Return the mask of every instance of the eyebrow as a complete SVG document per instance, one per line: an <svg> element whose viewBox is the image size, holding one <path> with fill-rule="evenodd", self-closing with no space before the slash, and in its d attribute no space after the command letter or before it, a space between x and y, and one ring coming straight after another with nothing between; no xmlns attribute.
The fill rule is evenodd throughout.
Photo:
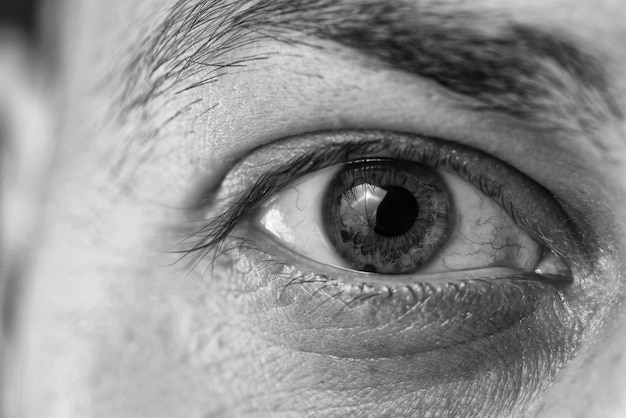
<svg viewBox="0 0 626 418"><path fill-rule="evenodd" d="M623 119L624 115L611 94L610 79L602 60L563 34L543 28L517 23L496 12L478 12L441 2L406 2L383 0L265 0L230 2L223 0L179 0L171 9L161 25L146 40L130 65L125 90L125 103L130 107L145 105L155 97L166 93L181 92L215 82L255 61L269 59L267 55L244 54L248 47L265 39L323 49L328 45L317 41L330 41L361 53L393 69L430 79L452 92L474 99L478 104L472 109L498 112L531 122L540 127L565 131L591 132L611 118ZM233 61L234 51L239 58Z"/></svg>

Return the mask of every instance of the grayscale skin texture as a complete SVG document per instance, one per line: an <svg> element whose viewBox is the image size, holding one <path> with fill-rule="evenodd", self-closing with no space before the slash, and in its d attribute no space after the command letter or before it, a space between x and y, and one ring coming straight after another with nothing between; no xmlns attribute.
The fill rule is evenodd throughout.
<svg viewBox="0 0 626 418"><path fill-rule="evenodd" d="M174 0L69 0L44 6L45 48L25 54L15 42L0 49L4 102L12 103L9 171L12 186L3 190L4 229L21 272L12 339L6 342L4 402L8 416L65 418L116 417L324 417L345 416L618 417L626 415L626 313L624 308L626 224L626 123L619 111L609 112L596 102L602 121L582 129L545 129L544 118L530 120L495 112L470 110L478 98L456 94L429 79L380 65L378 58L330 39L320 41L321 48L311 48L306 42L284 43L270 37L224 52L218 62L246 61L246 66L205 70L185 75L199 84L189 90L166 84L145 103L129 105L128 90L137 96L160 76L132 63L149 46L145 36L157 30L174 5ZM304 284L281 294L280 274L331 274L299 256L266 267L264 263L281 249L254 229L243 227L238 231L265 251L244 247L216 258L184 259L170 251L209 214L195 209L248 151L283 138L332 129L392 131L438 137L477 149L509 163L555 194L564 207L584 221L592 249L574 269L575 282L565 290L530 297L523 285L514 296L491 288L484 291L490 304L534 310L501 332L443 348L418 350L416 341L435 341L445 329L441 304L425 307L420 318L383 328L375 321L397 308L372 303L345 313L345 322L331 323L336 306L305 298L320 289ZM602 63L615 109L626 108L626 3L619 0L480 0L464 6L462 1L429 1L445 14L461 10L562 33ZM244 171L233 174L232 184L248 184L254 175ZM406 337L386 346L379 344L383 330L389 338ZM485 21L478 30L493 34L501 30ZM342 281L356 286L360 280L351 276ZM219 81L203 83L215 70ZM183 56L188 43L173 49ZM305 33L297 36L301 42L314 38ZM463 331L473 333L478 322Z"/></svg>

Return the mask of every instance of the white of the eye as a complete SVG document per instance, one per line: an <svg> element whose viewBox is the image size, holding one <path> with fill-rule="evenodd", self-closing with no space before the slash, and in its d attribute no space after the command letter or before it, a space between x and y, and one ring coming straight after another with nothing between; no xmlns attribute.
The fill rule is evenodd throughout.
<svg viewBox="0 0 626 418"><path fill-rule="evenodd" d="M283 212L282 213L278 207L270 207L269 209L261 220L261 225L268 231L287 244L294 244L294 236L290 227L286 224Z"/></svg>
<svg viewBox="0 0 626 418"><path fill-rule="evenodd" d="M315 260L338 267L349 267L339 255L332 251L333 245L327 237L323 223L323 218L319 215L321 200L324 196L326 188L341 167L332 167L303 177L295 182L288 188L276 194L269 202L265 204L258 222L265 231L280 241L284 245L299 252L300 248L305 250L302 255ZM292 205L281 205L280 202L292 202Z"/></svg>

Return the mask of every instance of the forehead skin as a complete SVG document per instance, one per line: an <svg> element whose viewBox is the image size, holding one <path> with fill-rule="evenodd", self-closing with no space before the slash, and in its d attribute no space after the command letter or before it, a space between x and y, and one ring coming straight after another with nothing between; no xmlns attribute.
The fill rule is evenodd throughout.
<svg viewBox="0 0 626 418"><path fill-rule="evenodd" d="M284 408L286 417L294 414L292 399L308 398L308 407L341 408L350 406L328 404L320 393L307 393L307 378L274 387L271 380L293 378L281 363L297 367L289 357L270 344L257 341L236 318L227 317L218 296L207 294L207 288L167 265L174 259L162 255L171 245L167 229L183 216L172 208L184 206L200 179L210 179L223 171L227 162L259 142L298 131L346 127L417 130L440 133L440 125L449 123L450 136L459 136L464 129L440 115L431 116L428 111L440 104L412 98L412 93L437 90L430 82L418 80L404 91L389 89L399 81L370 72L361 74L373 80L367 89L356 83L330 97L314 97L320 101L307 113L317 112L315 118L302 117L297 128L272 117L276 109L304 107L304 99L289 96L260 70L257 78L236 74L220 85L203 88L148 109L149 119L133 114L124 125L111 115L118 100L115 87L102 87L130 51L136 52L144 35L161 21L172 4L170 0L64 2L60 42L60 101L56 152L47 189L49 195L39 253L28 286L22 324L24 416L73 417L112 416L230 416L228 409L238 402L266 411ZM626 325L622 310L607 310L594 338L603 344L588 344L539 401L530 403L541 416L619 416L626 408L626 333L613 331ZM606 60L616 102L626 107L626 4L620 0L590 1L566 0L494 1L472 2L471 9L497 10L520 22L567 30ZM603 134L615 163L600 170L594 163L583 167L614 188L606 204L615 210L613 222L622 228L626 223L621 213L626 194L626 147L625 126L608 126ZM333 70L335 77L351 78L359 61L337 62L337 58L307 49L276 49L299 56L291 66L314 73ZM182 106L177 101L210 96L220 105L210 119L184 118L164 126L169 116ZM125 154L141 153L144 148L128 146L128 140L149 130L147 124L163 127L145 165L114 165ZM612 259L602 277L603 292L621 293L621 260ZM267 65L264 71L276 71L294 84L289 71ZM399 102L411 107L411 118L399 116ZM505 145L495 144L488 151L506 156ZM543 164L542 155L533 155L529 168ZM625 235L616 235L615 247L626 245ZM567 187L563 180L547 179L559 187ZM240 406L238 415L255 415ZM268 395L258 391L258 386L267 385ZM478 128L474 137L488 136ZM309 62L298 68L299 59Z"/></svg>

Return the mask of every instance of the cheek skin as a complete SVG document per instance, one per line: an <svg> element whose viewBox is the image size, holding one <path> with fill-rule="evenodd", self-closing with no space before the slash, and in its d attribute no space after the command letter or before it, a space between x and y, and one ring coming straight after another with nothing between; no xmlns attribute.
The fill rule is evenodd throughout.
<svg viewBox="0 0 626 418"><path fill-rule="evenodd" d="M238 324L220 311L221 306L209 297L197 277L179 269L162 267L175 259L162 256L163 247L170 246L166 223L179 215L158 205L142 204L135 197L113 195L89 176L81 176L80 185L74 184L68 193L61 192L49 208L58 218L49 220L55 226L49 233L34 268L32 286L24 316L25 380L32 401L25 405L24 416L77 417L113 416L120 417L152 416L157 417L214 415L237 405L245 405L238 396L252 393L258 379L241 379L235 374L250 371L265 377L267 388L274 373L264 373L257 360L267 350L261 345L251 343L248 335L237 332ZM236 382L234 386L223 382Z"/></svg>
<svg viewBox="0 0 626 418"><path fill-rule="evenodd" d="M304 406L318 416L336 416L338 411L345 413L402 415L409 411L416 416L441 413L475 416L505 416L521 414L533 407L538 393L548 386L558 371L569 359L577 343L572 335L552 326L554 318L540 314L526 318L523 325L492 337L448 349L401 356L362 358L343 357L310 351L316 345L294 346L290 341L297 336L307 332L306 328L294 329L293 325L309 315L323 316L322 307L316 312L300 309L290 313L285 307L273 304L269 281L281 281L278 277L272 277L271 268L259 268L267 259L267 255L234 251L232 257L221 257L207 283L211 300L222 306L221 314L234 320L238 325L227 331L238 335L255 335L258 341L255 346L271 346L278 356L268 371L281 377L268 381L280 396L279 410L298 410ZM347 334L339 332L325 346L328 351L333 343L340 344ZM266 393L263 402L276 403L273 393ZM268 364L250 364L248 370L256 370ZM577 328L574 321L563 328ZM362 337L362 344L368 344L368 337ZM289 318L285 324L283 314Z"/></svg>

